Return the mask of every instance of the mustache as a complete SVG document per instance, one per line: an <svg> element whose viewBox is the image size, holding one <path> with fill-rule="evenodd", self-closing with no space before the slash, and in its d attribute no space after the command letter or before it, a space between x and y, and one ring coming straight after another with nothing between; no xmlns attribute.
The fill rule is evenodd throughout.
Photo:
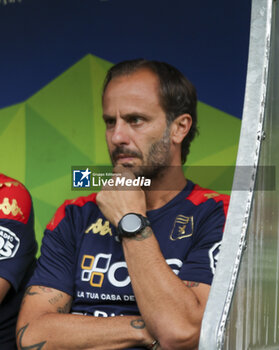
<svg viewBox="0 0 279 350"><path fill-rule="evenodd" d="M125 156L138 157L136 158L143 159L141 152L134 151L129 149L122 146L119 147L116 147L114 151L112 152L111 156L114 161L116 161L118 156L122 154L125 154Z"/></svg>

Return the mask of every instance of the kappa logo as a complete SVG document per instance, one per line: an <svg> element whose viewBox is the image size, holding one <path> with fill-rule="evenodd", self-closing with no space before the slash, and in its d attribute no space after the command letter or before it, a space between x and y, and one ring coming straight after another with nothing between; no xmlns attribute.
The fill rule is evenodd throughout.
<svg viewBox="0 0 279 350"><path fill-rule="evenodd" d="M107 220L106 220L103 225L103 219L101 218L99 218L96 222L92 224L86 229L85 233L87 234L91 231L94 234L101 234L99 235L104 236L107 234L110 234L108 235L112 236L112 231L110 227L109 221Z"/></svg>
<svg viewBox="0 0 279 350"><path fill-rule="evenodd" d="M10 181L12 182L8 182L0 183L0 188L6 186L6 187L19 186L20 184L21 183L14 181Z"/></svg>
<svg viewBox="0 0 279 350"><path fill-rule="evenodd" d="M204 196L208 199L214 198L220 195L219 193L213 193L215 192L211 193L204 194Z"/></svg>
<svg viewBox="0 0 279 350"><path fill-rule="evenodd" d="M175 220L172 231L170 235L170 239L174 241L174 240L181 239L192 236L193 232L194 223L193 222L193 216L188 217L183 215L178 215Z"/></svg>
<svg viewBox="0 0 279 350"><path fill-rule="evenodd" d="M2 260L14 257L20 245L20 241L19 239L13 232L8 229L4 227L0 226L0 260Z"/></svg>
<svg viewBox="0 0 279 350"><path fill-rule="evenodd" d="M16 199L12 199L12 203L10 203L9 198L5 197L2 203L0 203L0 210L6 215L13 214L11 215L15 216L18 214L20 214L24 219L24 216L20 207L19 207Z"/></svg>

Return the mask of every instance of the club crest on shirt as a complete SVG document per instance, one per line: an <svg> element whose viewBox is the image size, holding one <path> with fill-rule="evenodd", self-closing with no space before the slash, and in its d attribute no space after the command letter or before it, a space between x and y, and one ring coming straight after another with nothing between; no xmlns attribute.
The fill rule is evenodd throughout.
<svg viewBox="0 0 279 350"><path fill-rule="evenodd" d="M174 241L174 240L186 238L192 236L193 232L194 223L193 220L193 216L188 217L181 214L176 217L170 236L170 239Z"/></svg>
<svg viewBox="0 0 279 350"><path fill-rule="evenodd" d="M86 235L87 234L90 232L92 232L94 234L99 234L102 236L106 236L104 235L109 234L111 237L112 235L112 231L108 220L105 220L103 224L103 218L98 218L97 221L96 221L89 226L85 231Z"/></svg>

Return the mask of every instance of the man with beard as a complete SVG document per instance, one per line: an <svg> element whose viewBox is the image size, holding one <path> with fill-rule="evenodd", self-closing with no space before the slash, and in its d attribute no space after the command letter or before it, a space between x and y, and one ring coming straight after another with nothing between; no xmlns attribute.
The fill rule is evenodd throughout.
<svg viewBox="0 0 279 350"><path fill-rule="evenodd" d="M142 60L121 62L108 72L103 91L103 118L106 125L106 139L116 177L132 180L139 176L151 178L150 188L130 187L125 190L121 186L110 188L107 184L99 193L65 202L59 209L47 228L42 245L42 255L25 297L18 323L17 337L19 349L135 349L139 348L156 349L192 349L197 348L202 318L209 292L223 230L228 202L228 197L200 187L185 178L182 167L197 129L196 106L197 99L194 87L178 70L166 63Z"/></svg>

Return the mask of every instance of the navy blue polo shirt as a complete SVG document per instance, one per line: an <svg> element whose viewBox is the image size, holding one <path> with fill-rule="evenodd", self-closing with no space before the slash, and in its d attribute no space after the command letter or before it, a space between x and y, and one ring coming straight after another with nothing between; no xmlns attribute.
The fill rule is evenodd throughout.
<svg viewBox="0 0 279 350"><path fill-rule="evenodd" d="M91 316L140 315L132 288L121 244L115 240L115 228L104 216L96 204L96 194L92 194L86 197L80 197L74 200L68 200L59 208L54 217L47 227L43 240L41 254L36 271L29 284L48 286L62 291L72 296L73 300L71 311L73 313ZM178 277L185 280L211 284L217 260L224 227L229 200L229 196L220 194L213 191L202 188L188 180L186 187L175 197L161 208L147 212L154 233L158 241L163 255L167 263Z"/></svg>

